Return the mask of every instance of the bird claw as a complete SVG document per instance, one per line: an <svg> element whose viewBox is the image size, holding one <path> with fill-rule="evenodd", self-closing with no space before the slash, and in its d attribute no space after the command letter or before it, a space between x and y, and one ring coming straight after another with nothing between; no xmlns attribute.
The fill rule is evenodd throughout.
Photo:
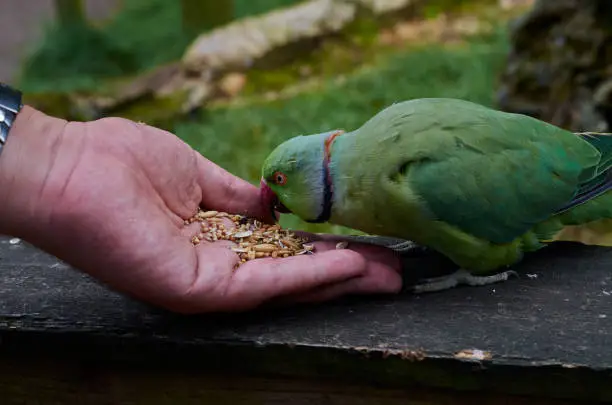
<svg viewBox="0 0 612 405"><path fill-rule="evenodd" d="M466 270L460 269L452 274L423 280L423 282L412 287L412 292L417 294L427 292L435 292L453 288L459 285L482 286L500 282L507 281L510 276L518 277L518 273L512 270L511 270L488 276L474 276Z"/></svg>

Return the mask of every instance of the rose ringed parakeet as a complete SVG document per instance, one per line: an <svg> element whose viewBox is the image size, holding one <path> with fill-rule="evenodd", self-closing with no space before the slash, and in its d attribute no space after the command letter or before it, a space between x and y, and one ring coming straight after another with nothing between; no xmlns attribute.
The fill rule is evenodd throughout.
<svg viewBox="0 0 612 405"><path fill-rule="evenodd" d="M281 212L290 212L309 222L329 222L377 235L401 238L437 250L462 268L452 275L430 280L415 288L416 292L441 290L459 284L480 285L506 280L513 271L502 271L522 259L524 253L540 249L553 241L570 241L612 247L612 135L596 133L574 133L525 115L503 112L459 99L426 98L400 102L387 107L352 132L336 131L291 138L275 148L263 163L261 189L264 201Z"/></svg>

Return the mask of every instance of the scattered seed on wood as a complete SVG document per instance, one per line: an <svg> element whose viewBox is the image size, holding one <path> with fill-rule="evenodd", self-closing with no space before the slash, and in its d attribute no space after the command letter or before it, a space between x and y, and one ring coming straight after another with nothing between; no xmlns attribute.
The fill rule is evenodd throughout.
<svg viewBox="0 0 612 405"><path fill-rule="evenodd" d="M279 258L305 254L312 254L314 250L313 244L306 244L306 240L297 236L289 230L283 229L277 224L269 225L245 216L215 211L200 211L191 218L185 221L186 226L196 221L201 223L200 234L192 238L192 242L195 246L203 241L231 240L238 245L230 248L240 257L239 264L245 263L250 260L270 257ZM222 222L227 224L229 220L235 224L233 230Z"/></svg>

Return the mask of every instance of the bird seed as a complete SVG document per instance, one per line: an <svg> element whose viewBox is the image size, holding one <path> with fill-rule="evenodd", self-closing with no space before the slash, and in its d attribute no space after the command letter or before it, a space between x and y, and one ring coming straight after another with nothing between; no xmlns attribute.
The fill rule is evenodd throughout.
<svg viewBox="0 0 612 405"><path fill-rule="evenodd" d="M278 225L269 225L257 220L240 215L236 215L215 211L204 211L200 210L193 217L185 221L186 225L196 222L201 222L201 232L192 238L192 242L195 246L204 241L230 240L238 245L230 248L240 256L240 263L244 263L250 260L267 257L280 258L305 254L312 254L315 246L307 243L306 239L297 236L289 230L283 229ZM231 220L236 226L230 230L222 223L224 218Z"/></svg>

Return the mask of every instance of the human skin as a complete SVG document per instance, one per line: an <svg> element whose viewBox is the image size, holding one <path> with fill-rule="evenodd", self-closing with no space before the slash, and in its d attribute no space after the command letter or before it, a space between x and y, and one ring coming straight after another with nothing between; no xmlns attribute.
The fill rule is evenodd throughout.
<svg viewBox="0 0 612 405"><path fill-rule="evenodd" d="M239 257L228 248L230 241L204 242L194 247L190 238L198 232L197 223L185 227L184 221L195 214L199 207L251 216L266 222L273 221L267 207L262 206L257 187L231 174L208 160L173 134L147 125L120 118L107 118L86 122L70 122L47 115L26 105L18 115L0 155L0 233L20 238L90 275L113 289L148 303L174 312L189 313L246 311L267 304L323 301L350 294L396 293L401 287L399 258L390 250L372 245L351 243L348 249L335 250L336 238L318 237L315 243L316 254L277 259L269 258L250 261L233 270Z"/></svg>

